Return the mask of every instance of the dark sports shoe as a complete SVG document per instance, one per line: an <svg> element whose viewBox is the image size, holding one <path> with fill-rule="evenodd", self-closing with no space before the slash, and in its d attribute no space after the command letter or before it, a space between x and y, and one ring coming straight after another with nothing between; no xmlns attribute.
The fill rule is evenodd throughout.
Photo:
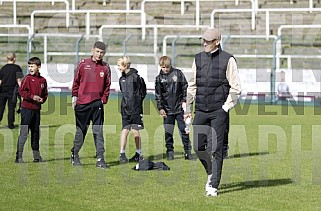
<svg viewBox="0 0 321 211"><path fill-rule="evenodd" d="M22 158L16 158L15 161L15 163L25 163Z"/></svg>
<svg viewBox="0 0 321 211"><path fill-rule="evenodd" d="M15 125L13 124L11 124L7 126L9 129L15 129Z"/></svg>
<svg viewBox="0 0 321 211"><path fill-rule="evenodd" d="M128 163L128 159L125 154L126 153L120 153L120 156L119 161L121 164Z"/></svg>
<svg viewBox="0 0 321 211"><path fill-rule="evenodd" d="M74 156L73 152L71 155L71 159L70 157L72 165L74 166L78 166L82 165L80 161L80 160L79 156Z"/></svg>
<svg viewBox="0 0 321 211"><path fill-rule="evenodd" d="M105 163L104 159L97 159L96 166L98 168L100 168L105 169L110 167Z"/></svg>
<svg viewBox="0 0 321 211"><path fill-rule="evenodd" d="M167 153L167 160L174 160L174 151L170 151L168 152Z"/></svg>
<svg viewBox="0 0 321 211"><path fill-rule="evenodd" d="M186 160L196 160L196 159L191 153L187 153L184 155L185 159Z"/></svg>
<svg viewBox="0 0 321 211"><path fill-rule="evenodd" d="M33 160L33 162L40 163L38 162L43 162L42 157L40 155L39 158Z"/></svg>
<svg viewBox="0 0 321 211"><path fill-rule="evenodd" d="M223 159L228 159L228 150L223 150Z"/></svg>
<svg viewBox="0 0 321 211"><path fill-rule="evenodd" d="M138 161L143 160L143 156L136 152L134 156L128 160L130 161L128 162L140 162Z"/></svg>

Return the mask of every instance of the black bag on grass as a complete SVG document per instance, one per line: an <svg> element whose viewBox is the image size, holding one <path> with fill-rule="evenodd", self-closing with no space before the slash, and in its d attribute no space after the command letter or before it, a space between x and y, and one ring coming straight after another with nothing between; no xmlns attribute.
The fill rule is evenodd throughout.
<svg viewBox="0 0 321 211"><path fill-rule="evenodd" d="M159 162L155 163L151 161L147 160L142 160L131 169L139 171L154 170L170 170L170 167L168 166L163 162Z"/></svg>

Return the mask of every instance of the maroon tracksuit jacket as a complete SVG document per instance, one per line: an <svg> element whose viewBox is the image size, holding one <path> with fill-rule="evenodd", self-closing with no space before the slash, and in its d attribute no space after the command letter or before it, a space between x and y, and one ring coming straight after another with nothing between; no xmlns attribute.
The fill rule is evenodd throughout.
<svg viewBox="0 0 321 211"><path fill-rule="evenodd" d="M23 99L21 106L23 108L29 109L32 110L40 110L41 108L41 104L45 102L46 101L48 96L47 83L46 79L39 74L37 75L32 75L28 74L22 81L21 86L19 89L20 94ZM37 95L44 99L42 103L37 102L33 100L34 95Z"/></svg>
<svg viewBox="0 0 321 211"><path fill-rule="evenodd" d="M102 61L97 62L97 63L92 60L92 58L86 58L88 59L81 60L78 66L75 77L73 82L72 91L72 96L78 97L77 104L87 104L100 99L104 105L107 103L110 91L111 79L111 75L110 68L108 64Z"/></svg>

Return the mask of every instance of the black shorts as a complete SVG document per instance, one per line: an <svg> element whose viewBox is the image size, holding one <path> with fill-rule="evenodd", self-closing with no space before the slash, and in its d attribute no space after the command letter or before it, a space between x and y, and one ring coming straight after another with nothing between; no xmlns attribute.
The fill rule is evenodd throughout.
<svg viewBox="0 0 321 211"><path fill-rule="evenodd" d="M134 115L122 115L122 129L126 129L130 130L131 129L140 130L144 129L143 119L143 115L141 114L136 114Z"/></svg>

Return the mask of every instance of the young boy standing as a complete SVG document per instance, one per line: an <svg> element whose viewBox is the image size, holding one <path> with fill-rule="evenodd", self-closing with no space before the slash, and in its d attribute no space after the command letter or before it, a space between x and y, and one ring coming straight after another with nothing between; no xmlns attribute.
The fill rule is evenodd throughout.
<svg viewBox="0 0 321 211"><path fill-rule="evenodd" d="M171 65L171 61L170 57L166 56L162 56L159 61L159 63L161 70L159 74L155 80L155 98L160 115L165 120L163 121L165 132L165 139L167 151L166 152L168 161L174 159L173 133L176 119L178 126L183 144L184 145L185 157L186 160L192 160L194 159L191 153L191 144L188 133L185 129L185 124L183 115L184 111L183 110L182 105L186 100L186 95L188 84L184 75L181 70L173 68Z"/></svg>
<svg viewBox="0 0 321 211"><path fill-rule="evenodd" d="M127 141L127 137L130 130L132 131L134 136L136 148L136 152L134 156L128 160L131 162L138 162L143 159L142 155L141 146L141 140L139 130L144 129L143 120L143 111L142 102L146 95L145 83L142 82L141 78L138 74L137 70L133 68L130 68L131 62L129 57L125 56L118 59L117 62L118 68L122 75L119 80L120 89L122 93L121 109L122 121L122 128L120 148L120 163L127 163L128 161L125 152Z"/></svg>
<svg viewBox="0 0 321 211"><path fill-rule="evenodd" d="M31 147L33 151L34 162L42 162L39 150L39 141L40 119L40 114L41 106L47 99L48 95L47 86L47 82L45 78L40 75L39 70L41 67L41 60L37 57L33 57L28 60L28 66L29 74L22 80L21 85L19 89L20 94L23 99L21 107L21 123L20 134L18 140L16 156L15 163L23 163L22 155L23 153L24 145L28 137L29 129L31 132Z"/></svg>

